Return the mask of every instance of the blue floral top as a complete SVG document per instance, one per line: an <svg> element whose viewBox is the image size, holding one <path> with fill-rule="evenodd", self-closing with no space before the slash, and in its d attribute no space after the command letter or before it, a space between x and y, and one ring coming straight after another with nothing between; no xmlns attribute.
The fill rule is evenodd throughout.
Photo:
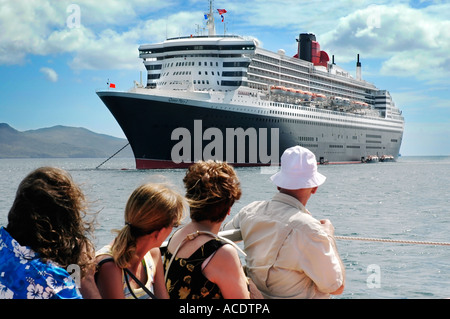
<svg viewBox="0 0 450 319"><path fill-rule="evenodd" d="M22 246L14 239L9 234L2 226L0 229L0 299L80 299L82 298L73 280L67 271L54 263L50 262L45 263L41 261L37 253L28 247Z"/></svg>

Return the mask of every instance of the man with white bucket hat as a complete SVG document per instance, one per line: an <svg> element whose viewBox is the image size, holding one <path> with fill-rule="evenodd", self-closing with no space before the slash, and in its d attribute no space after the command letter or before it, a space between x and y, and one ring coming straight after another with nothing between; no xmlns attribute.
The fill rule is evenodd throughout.
<svg viewBox="0 0 450 319"><path fill-rule="evenodd" d="M281 170L270 178L276 186L279 192L269 201L257 201L246 206L229 222L225 225L224 229L240 228L244 245L244 249L247 254L246 263L248 274L265 298L330 298L330 294L339 295L344 291L345 270L336 248L334 237L334 228L329 220L316 220L305 207L309 199L325 181L326 177L317 171L317 161L315 155L309 150L300 146L295 146L285 150L281 158Z"/></svg>

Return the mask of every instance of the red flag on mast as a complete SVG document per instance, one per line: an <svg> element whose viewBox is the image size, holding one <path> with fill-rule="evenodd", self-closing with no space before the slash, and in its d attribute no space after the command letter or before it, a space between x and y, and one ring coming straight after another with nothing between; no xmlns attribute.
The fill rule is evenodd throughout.
<svg viewBox="0 0 450 319"><path fill-rule="evenodd" d="M217 9L219 14L221 15L222 21L223 22L224 22L224 18L223 14L227 13L228 12L224 9Z"/></svg>

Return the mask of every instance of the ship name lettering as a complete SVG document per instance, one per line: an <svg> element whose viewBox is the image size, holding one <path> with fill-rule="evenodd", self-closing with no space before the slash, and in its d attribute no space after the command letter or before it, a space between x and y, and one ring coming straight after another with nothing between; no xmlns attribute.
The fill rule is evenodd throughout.
<svg viewBox="0 0 450 319"><path fill-rule="evenodd" d="M183 104L187 104L188 100L184 99L174 98L170 98L167 100L171 103Z"/></svg>

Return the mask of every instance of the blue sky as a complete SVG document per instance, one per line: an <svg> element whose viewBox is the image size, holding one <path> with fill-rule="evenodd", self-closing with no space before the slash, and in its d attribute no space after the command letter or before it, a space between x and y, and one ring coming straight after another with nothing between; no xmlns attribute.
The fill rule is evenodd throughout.
<svg viewBox="0 0 450 319"><path fill-rule="evenodd" d="M21 131L57 125L84 127L96 132L124 138L120 127L95 93L96 89L105 89L108 79L120 90L127 90L133 86L133 80L139 81L141 70L146 81L145 69L138 55L138 45L162 41L166 38L194 34L197 28L205 28L203 14L208 10L209 0L180 1L176 0L100 0L0 0L0 120ZM228 10L225 16L225 25L216 14L216 33L236 34L257 39L261 46L270 50L284 49L288 55L295 55L297 47L295 40L299 33L308 32L315 34L322 50L335 57L336 63L355 75L356 55L360 54L363 79L373 83L379 88L389 90L396 104L403 112L406 122L403 144L401 150L402 155L450 155L450 1L376 1L352 0L332 1L316 0L312 1L290 0L267 1L215 0L214 7Z"/></svg>

